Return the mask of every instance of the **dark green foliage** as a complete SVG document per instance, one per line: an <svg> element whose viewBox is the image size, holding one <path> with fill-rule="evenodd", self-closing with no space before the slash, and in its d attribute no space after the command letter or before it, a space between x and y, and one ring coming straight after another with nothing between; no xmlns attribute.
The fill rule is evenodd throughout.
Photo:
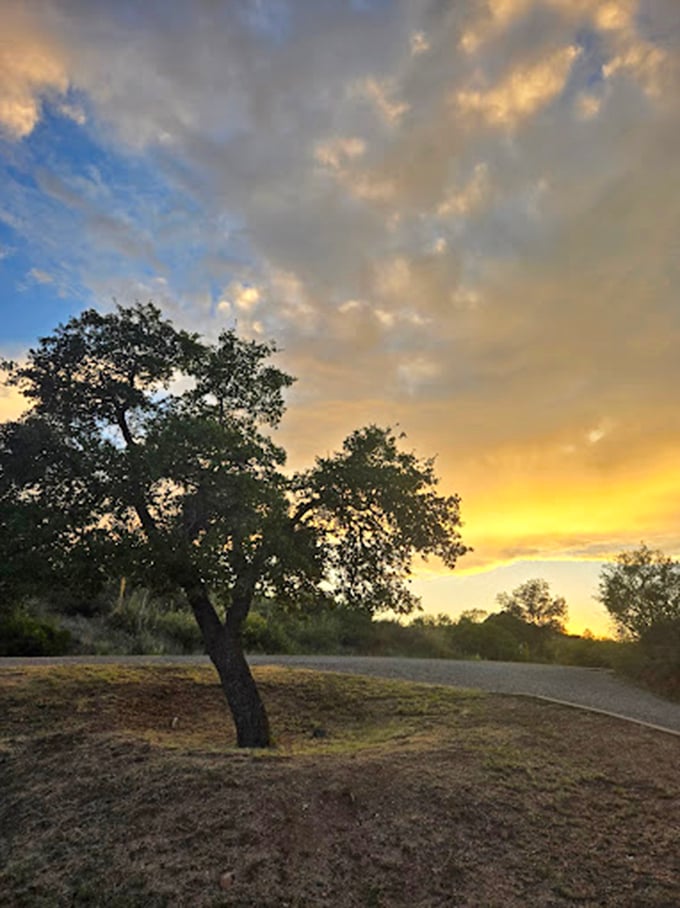
<svg viewBox="0 0 680 908"><path fill-rule="evenodd" d="M567 617L567 608L565 599L561 597L554 597L551 592L547 581L540 579L533 579L525 582L510 593L501 593L496 597L498 602L506 613L538 627L561 631L564 627Z"/></svg>
<svg viewBox="0 0 680 908"><path fill-rule="evenodd" d="M603 667L612 668L616 667L623 645L613 640L605 640L578 636L556 635L553 639L550 646L550 661L560 664L587 667Z"/></svg>
<svg viewBox="0 0 680 908"><path fill-rule="evenodd" d="M680 699L680 563L658 551L651 550L644 544L636 550L621 553L613 564L604 566L600 579L600 600L608 610L624 640L632 641L624 650L617 666L621 672L664 696Z"/></svg>
<svg viewBox="0 0 680 908"><path fill-rule="evenodd" d="M80 589L89 569L92 590L109 576L131 576L161 588L181 586L188 561L214 583L232 584L240 566L238 544L225 556L224 541L232 536L241 544L286 508L284 480L277 472L284 453L258 432L260 425L276 425L283 409L282 391L293 379L264 363L272 352L271 346L245 343L226 331L215 345L201 344L196 336L177 330L149 303L102 315L91 309L60 327L30 352L26 366L9 365L9 383L17 385L34 407L22 420L2 426L0 441L0 501L22 527L21 545L37 551L38 576L16 560L18 577L34 574L36 584L69 582ZM191 385L187 391L175 392L170 385L183 377Z"/></svg>
<svg viewBox="0 0 680 908"><path fill-rule="evenodd" d="M680 618L660 621L642 633L637 641L622 644L621 653L615 664L618 671L640 684L661 695L680 701Z"/></svg>
<svg viewBox="0 0 680 908"><path fill-rule="evenodd" d="M465 613L455 621L446 615L416 617L409 625L393 619L376 618L363 610L357 610L322 599L300 611L292 611L271 600L259 599L254 605L241 631L244 648L251 653L280 654L325 654L517 661L539 661L569 665L615 668L636 677L642 672L641 658L632 656L630 644L550 632L505 614ZM79 616L46 616L46 603L36 603L36 615L31 619L57 627L60 620L70 634L70 651L88 653L203 653L200 631L181 597L160 597L143 588L126 590L122 596L118 587L112 585L91 604L92 616L86 619ZM667 651L672 654L672 636L668 635ZM658 653L653 659L660 665Z"/></svg>
<svg viewBox="0 0 680 908"><path fill-rule="evenodd" d="M115 637L132 652L180 653L185 654L199 653L203 651L200 631L187 606L186 600L180 595L155 596L149 589L138 588L128 592L120 593L110 600L111 604L105 618L106 624L114 633Z"/></svg>
<svg viewBox="0 0 680 908"><path fill-rule="evenodd" d="M437 495L433 462L401 450L391 430L372 426L351 434L337 455L319 459L312 469L289 480L281 471L286 455L260 430L277 425L284 411L282 392L293 380L267 362L275 347L241 340L232 332L224 332L213 346L172 326L152 304L138 305L103 316L91 309L60 327L29 353L27 365L6 364L10 383L18 386L34 407L23 419L2 426L0 438L0 505L12 530L1 542L15 568L5 585L44 587L74 577L71 586L91 593L110 576L125 576L157 589L183 587L197 571L205 584L228 600L238 588L260 590L297 607L319 597L319 584L337 600L372 611L389 608L408 613L416 603L406 584L412 555L437 556L450 567L466 549L459 540L459 498ZM18 557L32 549L39 558Z"/></svg>
<svg viewBox="0 0 680 908"><path fill-rule="evenodd" d="M43 656L57 656L69 653L71 646L71 636L68 631L60 628L54 622L35 617L21 609L14 609L4 614L0 614L0 656L6 657Z"/></svg>
<svg viewBox="0 0 680 908"><path fill-rule="evenodd" d="M523 661L550 661L551 644L557 634L562 633L553 624L537 624L530 620L527 620L515 613L505 611L490 615L483 624L493 627L498 632L502 632L507 640L513 640L517 643L519 650L519 658Z"/></svg>
<svg viewBox="0 0 680 908"><path fill-rule="evenodd" d="M250 652L301 654L334 654L513 661L536 661L574 665L612 667L622 645L613 641L571 636L535 626L505 613L493 614L481 621L482 615L463 615L457 621L445 616L419 616L407 625L394 620L381 619L344 607L321 603L296 616L270 602L259 602L250 614L244 632L244 642Z"/></svg>
<svg viewBox="0 0 680 908"><path fill-rule="evenodd" d="M346 439L340 452L331 457L318 459L312 470L297 477L294 484L299 500L295 520L305 521L321 540L325 570L325 587L336 602L371 612L388 610L408 615L418 604L408 587L413 552L426 559L434 555L451 568L468 549L461 542L458 530L460 524L459 497L437 495L437 480L432 459L419 460L414 453L400 450L397 436L389 429L370 426L353 433Z"/></svg>
<svg viewBox="0 0 680 908"><path fill-rule="evenodd" d="M680 701L680 618L661 619L642 633L639 643L645 662L642 679L647 685L660 692Z"/></svg>
<svg viewBox="0 0 680 908"><path fill-rule="evenodd" d="M178 652L184 654L192 654L204 652L204 647L199 628L189 611L163 611L158 615L154 631L164 642L164 652Z"/></svg>
<svg viewBox="0 0 680 908"><path fill-rule="evenodd" d="M0 424L0 604L8 604L40 593L65 606L85 603L95 595L102 582L104 561L98 557L102 532L92 525L93 500L79 472L85 469L83 453L69 445L49 423L30 413L22 422ZM76 527L90 524L88 533L77 532Z"/></svg>
<svg viewBox="0 0 680 908"><path fill-rule="evenodd" d="M490 615L482 624L462 617L455 628L454 639L457 648L464 656L489 660L510 661L525 661L529 656L529 651L525 644L522 622L513 622L511 627L506 626L503 621L495 620L500 616Z"/></svg>
<svg viewBox="0 0 680 908"><path fill-rule="evenodd" d="M345 607L326 600L320 600L298 614L269 601L261 600L253 607L244 627L244 645L249 652L275 653L340 654L371 654L377 629L388 622L372 620L370 613Z"/></svg>
<svg viewBox="0 0 680 908"><path fill-rule="evenodd" d="M447 616L418 616L409 625L401 627L394 622L384 622L375 628L373 644L381 655L407 655L422 658L456 658L461 654L455 644L452 634L453 624Z"/></svg>
<svg viewBox="0 0 680 908"><path fill-rule="evenodd" d="M680 564L662 553L643 545L636 550L619 554L614 564L605 565L600 576L600 600L610 614L622 636L637 640L659 623L680 620Z"/></svg>

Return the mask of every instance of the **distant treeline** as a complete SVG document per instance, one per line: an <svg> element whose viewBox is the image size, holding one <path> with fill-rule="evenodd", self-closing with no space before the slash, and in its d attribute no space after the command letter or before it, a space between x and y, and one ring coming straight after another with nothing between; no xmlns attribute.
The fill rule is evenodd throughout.
<svg viewBox="0 0 680 908"><path fill-rule="evenodd" d="M616 642L570 636L546 626L538 626L506 612L495 613L484 617L484 613L467 613L456 620L445 615L417 617L407 624L394 620L372 618L368 615L340 607L320 606L298 616L278 612L275 606L263 603L249 618L246 627L246 643L251 652L288 653L324 653L381 656L547 662L599 666L611 664L611 653L618 648Z"/></svg>
<svg viewBox="0 0 680 908"><path fill-rule="evenodd" d="M286 611L273 602L259 599L245 623L244 646L251 653L290 654L334 654L518 661L560 662L577 665L610 666L620 645L613 641L566 635L548 626L538 626L504 611L488 615L472 611L455 620L444 615L415 617L410 623L372 617L367 613L323 602L299 612ZM124 654L161 653L201 653L201 636L189 608L179 599L157 598L143 588L125 592L112 587L85 611L81 602L74 614L64 605L58 612L35 600L4 618L0 646L3 655L44 655L70 653Z"/></svg>

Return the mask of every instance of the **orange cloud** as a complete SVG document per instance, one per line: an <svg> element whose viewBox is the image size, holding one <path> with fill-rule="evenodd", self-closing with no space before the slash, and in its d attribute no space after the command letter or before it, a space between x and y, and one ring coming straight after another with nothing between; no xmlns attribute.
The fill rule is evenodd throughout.
<svg viewBox="0 0 680 908"><path fill-rule="evenodd" d="M513 127L523 120L531 116L555 98L563 89L573 62L579 56L579 50L573 45L555 51L540 61L520 65L496 85L486 90L466 89L457 92L454 99L462 113L478 113L491 125Z"/></svg>
<svg viewBox="0 0 680 908"><path fill-rule="evenodd" d="M40 118L42 96L48 92L65 93L69 84L64 56L55 42L41 29L19 12L19 7L11 7L2 13L3 38L0 42L0 130L13 139L20 139L30 134Z"/></svg>

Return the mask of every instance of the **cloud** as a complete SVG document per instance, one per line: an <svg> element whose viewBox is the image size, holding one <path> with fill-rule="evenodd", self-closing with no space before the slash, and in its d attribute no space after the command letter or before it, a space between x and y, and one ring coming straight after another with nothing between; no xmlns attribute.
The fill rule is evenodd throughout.
<svg viewBox="0 0 680 908"><path fill-rule="evenodd" d="M483 205L490 189L488 167L484 162L477 162L470 178L465 186L453 189L438 206L437 214L443 217L454 215L468 215Z"/></svg>
<svg viewBox="0 0 680 908"><path fill-rule="evenodd" d="M57 109L63 116L71 120L79 126L83 126L87 121L87 117L82 107L76 104L62 102L58 104Z"/></svg>
<svg viewBox="0 0 680 908"><path fill-rule="evenodd" d="M397 126L409 109L409 104L395 99L395 86L389 81L379 81L371 76L359 81L351 87L351 96L369 101L388 125Z"/></svg>
<svg viewBox="0 0 680 908"><path fill-rule="evenodd" d="M28 277L30 281L40 284L49 284L54 282L54 277L45 271L37 268L31 268L28 274Z"/></svg>
<svg viewBox="0 0 680 908"><path fill-rule="evenodd" d="M598 96L587 92L583 92L575 99L575 108L578 116L585 120L593 119L599 112L601 107L602 101Z"/></svg>
<svg viewBox="0 0 680 908"><path fill-rule="evenodd" d="M314 156L319 163L333 171L340 170L344 162L349 161L364 154L367 144L359 137L338 137L331 140L318 143L315 149Z"/></svg>
<svg viewBox="0 0 680 908"><path fill-rule="evenodd" d="M416 56L430 51L431 45L423 31L416 31L411 34L410 39L410 45L411 55Z"/></svg>
<svg viewBox="0 0 680 908"><path fill-rule="evenodd" d="M52 39L48 30L43 28L34 20L25 15L21 5L10 3L2 11L4 39L0 42L0 132L11 139L17 140L28 136L40 120L42 97L51 94L63 94L68 88L69 83L65 58L57 42Z"/></svg>
<svg viewBox="0 0 680 908"><path fill-rule="evenodd" d="M514 127L525 118L531 116L555 98L563 89L572 66L579 54L578 48L571 45L553 52L544 59L520 66L507 75L500 83L485 90L465 89L458 91L455 96L455 101L463 113L479 113L487 123L492 125Z"/></svg>
<svg viewBox="0 0 680 908"><path fill-rule="evenodd" d="M247 336L279 339L282 363L298 376L284 433L297 463L337 444L358 422L400 422L418 451L437 452L446 490L460 490L476 567L534 555L593 557L642 532L674 541L679 487L670 468L680 443L674 393L678 383L677 234L679 210L678 45L674 0L642 5L624 0L504 0L443 4L420 0L358 6L300 0L253 19L250 3L69 3L47 0L36 14L10 20L22 47L39 49L12 67L4 98L25 98L27 120L0 114L6 132L27 154L44 102L77 124L102 152L96 164L62 160L59 146L31 170L38 190L17 186L4 209L6 220L47 258L31 263L35 273L55 274L49 256L64 235L76 249L64 254L81 298L157 299L176 321L211 335L233 323Z"/></svg>

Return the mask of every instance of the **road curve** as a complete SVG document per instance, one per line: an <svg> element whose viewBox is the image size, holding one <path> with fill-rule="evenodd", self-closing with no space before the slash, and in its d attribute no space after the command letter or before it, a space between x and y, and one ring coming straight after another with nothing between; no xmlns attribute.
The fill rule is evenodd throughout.
<svg viewBox="0 0 680 908"><path fill-rule="evenodd" d="M331 656L271 656L253 655L248 658L252 665L274 664L367 675L482 690L490 692L529 696L603 713L651 727L680 736L680 705L660 698L615 676L608 670L554 665L387 657ZM81 656L52 658L0 658L0 669L24 665L121 663L126 664L199 664L208 660L205 656Z"/></svg>

